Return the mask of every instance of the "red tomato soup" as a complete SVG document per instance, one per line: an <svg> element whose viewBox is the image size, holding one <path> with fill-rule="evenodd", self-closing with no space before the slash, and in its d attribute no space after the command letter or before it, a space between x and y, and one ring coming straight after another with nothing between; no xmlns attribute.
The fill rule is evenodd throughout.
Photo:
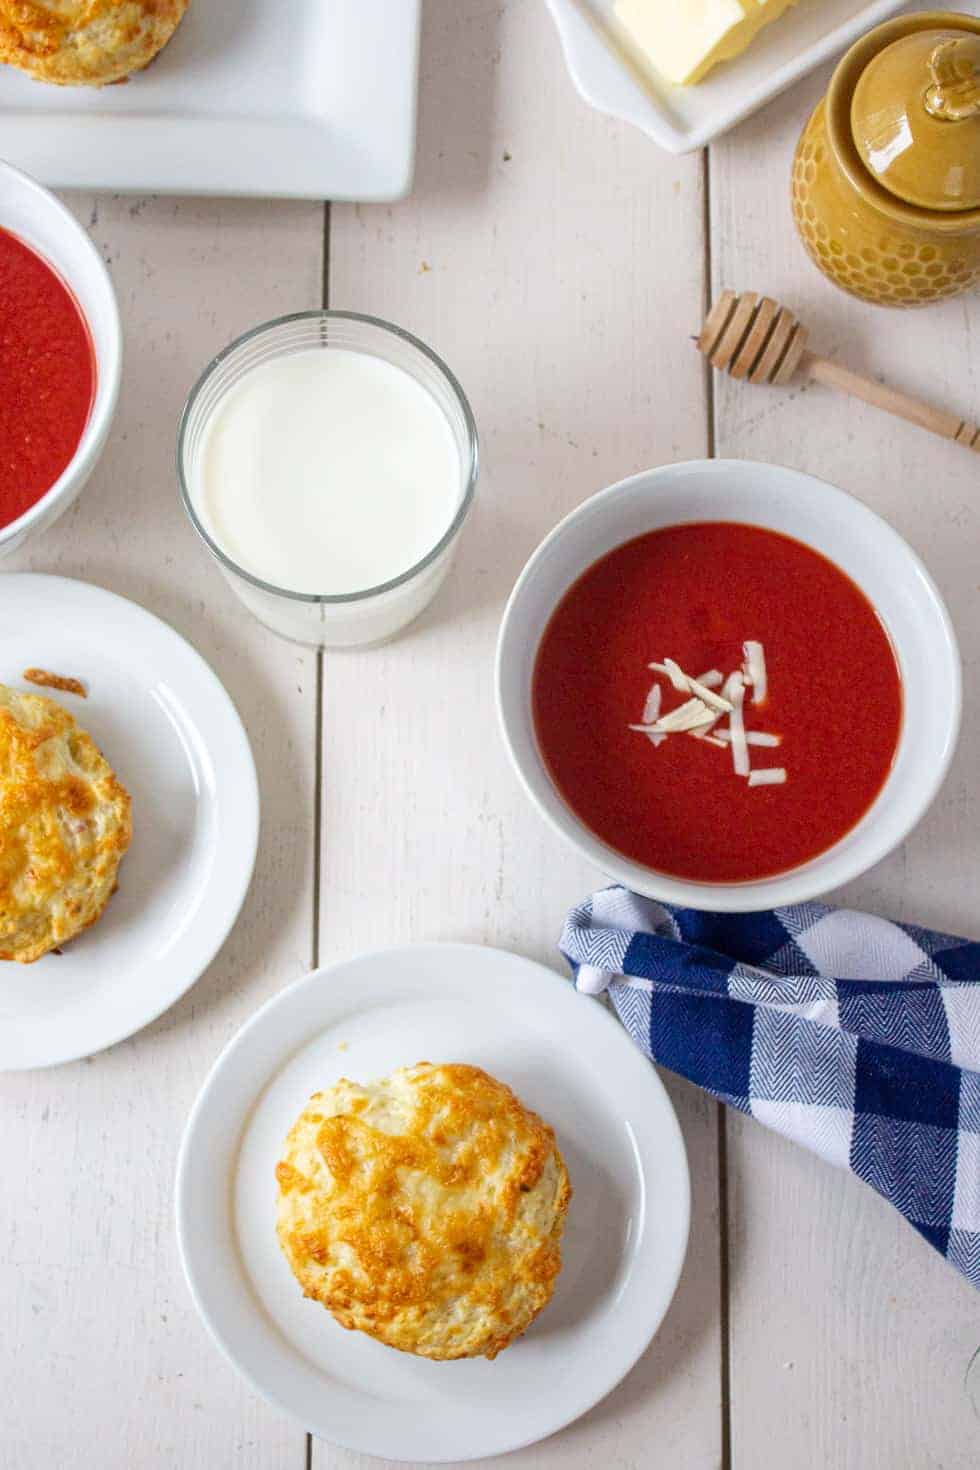
<svg viewBox="0 0 980 1470"><path fill-rule="evenodd" d="M553 614L540 641L533 678L533 713L539 748L556 787L572 811L603 841L630 859L670 875L708 882L743 882L787 871L826 851L858 822L879 794L894 759L902 721L902 688L889 635L869 600L841 570L812 549L777 532L735 523L697 523L658 530L629 541L595 563L571 587ZM739 752L753 770L752 781L735 770L736 715L722 713L716 724L697 727L710 741L682 731L659 736L648 728L693 698L648 665L667 659L694 678L714 670L714 693L731 706L744 684L743 720L750 743ZM762 643L764 676L742 646L747 642Z"/></svg>
<svg viewBox="0 0 980 1470"><path fill-rule="evenodd" d="M0 527L8 525L36 503L55 483L74 456L92 408L96 381L95 360L88 326L74 297L60 277L41 257L17 237L0 228Z"/></svg>

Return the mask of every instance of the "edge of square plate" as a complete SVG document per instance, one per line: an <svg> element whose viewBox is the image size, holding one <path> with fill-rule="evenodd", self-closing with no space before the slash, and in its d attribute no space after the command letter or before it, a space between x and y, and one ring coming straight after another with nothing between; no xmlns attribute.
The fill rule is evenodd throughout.
<svg viewBox="0 0 980 1470"><path fill-rule="evenodd" d="M401 86L386 95L388 117L382 129L387 152L379 160L366 151L345 161L341 169L322 164L317 142L329 136L329 129L300 121L284 124L268 119L236 119L203 115L195 118L38 111L0 109L2 158L52 189L110 190L114 192L213 197L289 198L346 202L394 202L407 196L414 181L418 106L421 0L398 0L403 8L398 20L409 42ZM278 156L290 161L284 182L281 171L258 180L253 162L265 137L278 137ZM106 145L107 130L121 135L116 151ZM71 147L65 147L66 130L70 133Z"/></svg>

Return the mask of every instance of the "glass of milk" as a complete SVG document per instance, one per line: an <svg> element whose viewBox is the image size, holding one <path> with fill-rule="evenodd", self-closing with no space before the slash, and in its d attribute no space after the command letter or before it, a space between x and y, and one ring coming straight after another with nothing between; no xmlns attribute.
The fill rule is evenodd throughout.
<svg viewBox="0 0 980 1470"><path fill-rule="evenodd" d="M261 622L286 638L314 646L342 647L383 642L417 617L435 595L449 568L476 487L479 445L471 409L456 378L432 350L410 333L378 319L349 312L324 310L295 314L261 325L236 340L208 365L187 400L179 425L177 461L180 491L187 514L239 597Z"/></svg>

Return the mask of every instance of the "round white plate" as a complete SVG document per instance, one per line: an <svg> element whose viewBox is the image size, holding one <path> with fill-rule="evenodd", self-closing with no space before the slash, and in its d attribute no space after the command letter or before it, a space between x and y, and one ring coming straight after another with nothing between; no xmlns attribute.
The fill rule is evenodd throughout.
<svg viewBox="0 0 980 1470"><path fill-rule="evenodd" d="M56 698L91 734L133 798L133 840L119 871L119 889L96 924L56 953L28 965L0 961L0 1070L48 1066L89 1055L125 1038L157 1017L182 995L213 959L236 919L251 878L258 838L258 792L254 765L245 731L227 693L196 651L163 622L124 598L79 581L44 575L0 575L0 683ZM81 678L89 693L86 699L24 683L21 672L30 665Z"/></svg>
<svg viewBox="0 0 980 1470"><path fill-rule="evenodd" d="M499 1454L539 1440L583 1414L618 1383L651 1341L674 1293L688 1240L689 1184L685 1151L675 1114L657 1074L610 1013L549 970L506 952L462 944L431 944L366 955L319 970L276 996L241 1030L217 1061L193 1109L182 1143L176 1182L177 1233L182 1261L195 1303L219 1346L254 1387L317 1436L349 1449L395 1460L452 1461ZM435 1363L394 1351L364 1335L343 1330L320 1304L304 1299L277 1245L274 1170L287 1130L312 1093L346 1076L365 1081L421 1060L476 1063L497 1076L555 1127L574 1190L563 1245L564 1264L553 1300L527 1333L496 1359Z"/></svg>

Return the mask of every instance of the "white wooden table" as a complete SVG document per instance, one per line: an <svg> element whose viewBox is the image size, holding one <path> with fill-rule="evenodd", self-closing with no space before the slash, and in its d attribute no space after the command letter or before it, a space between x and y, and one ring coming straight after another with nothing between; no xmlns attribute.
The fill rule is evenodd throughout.
<svg viewBox="0 0 980 1470"><path fill-rule="evenodd" d="M532 0L429 0L423 43L419 168L413 198L391 207L75 196L70 201L111 264L126 325L127 366L118 422L100 469L75 508L12 566L83 577L141 601L195 643L231 691L252 738L263 794L263 835L256 877L238 927L204 979L163 1019L112 1051L55 1071L3 1077L0 1111L0 1465L5 1470L346 1469L378 1463L313 1442L248 1390L204 1336L179 1273L171 1221L176 1144L193 1097L218 1050L259 1003L316 962L407 939L463 939L502 945L552 963L564 911L600 879L546 830L517 789L494 731L490 662L501 605L526 555L562 514L598 488L645 466L709 453L782 461L839 483L886 516L925 558L949 601L965 653L967 700L960 752L940 799L913 838L845 896L885 914L980 934L978 668L980 625L976 458L819 389L774 391L710 381L688 338L721 285L762 288L794 305L825 349L975 417L980 401L980 303L976 297L908 316L865 307L836 292L811 268L793 235L787 201L790 151L827 74L813 77L701 156L670 159L635 131L592 113L573 94L545 8ZM694 1183L692 1242L678 1296L654 1345L610 1399L554 1440L508 1458L508 1466L887 1470L980 1463L980 1304L975 1294L888 1207L859 1184L668 1078L687 1141ZM187 389L211 352L257 319L326 302L387 316L429 339L465 383L480 427L486 469L451 583L412 632L386 649L317 659L247 622L179 511L173 472L175 418Z"/></svg>

